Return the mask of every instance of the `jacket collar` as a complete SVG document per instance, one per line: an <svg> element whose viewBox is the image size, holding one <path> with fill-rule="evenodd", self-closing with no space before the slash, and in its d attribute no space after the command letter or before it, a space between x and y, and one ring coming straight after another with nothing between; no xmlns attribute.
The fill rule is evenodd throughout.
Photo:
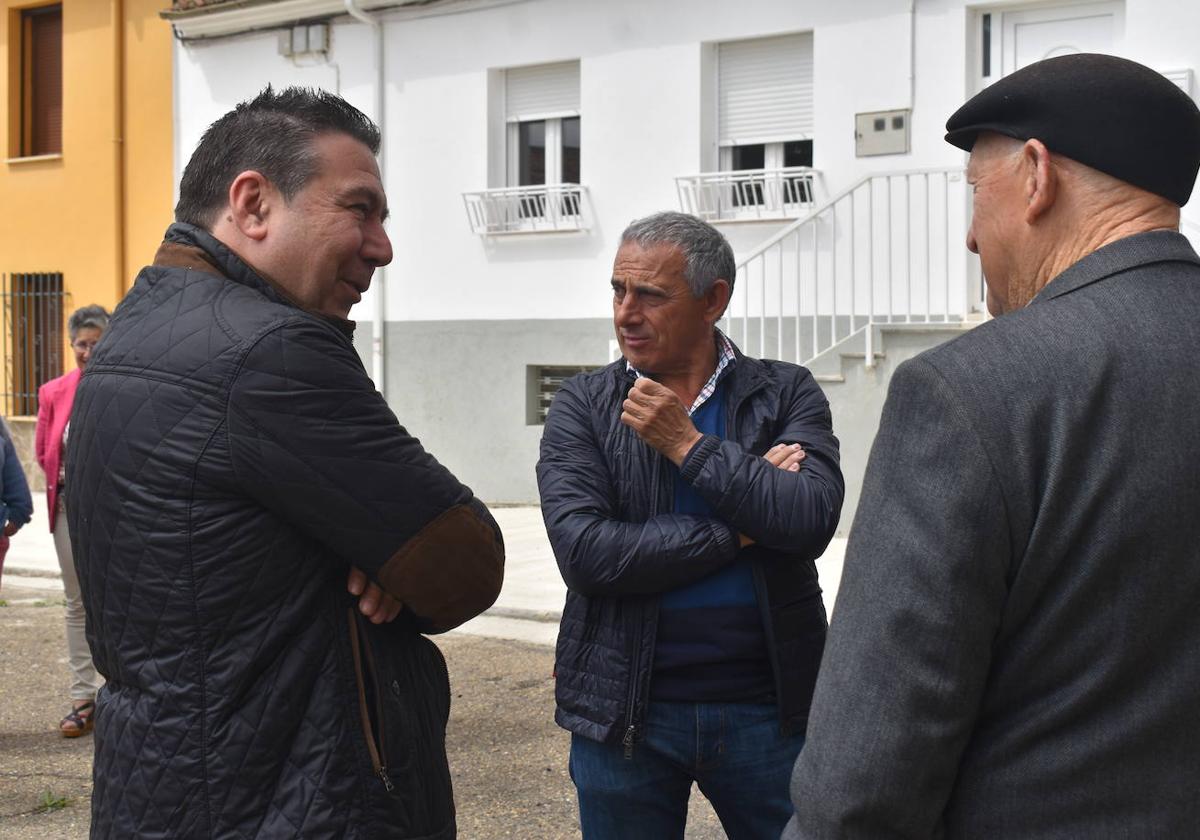
<svg viewBox="0 0 1200 840"><path fill-rule="evenodd" d="M1187 238L1175 231L1160 230L1136 234L1113 242L1091 253L1069 267L1049 282L1030 304L1059 297L1096 282L1134 268L1162 262L1189 262L1200 265L1200 260Z"/></svg>
<svg viewBox="0 0 1200 840"><path fill-rule="evenodd" d="M723 333L733 349L734 360L724 375L731 404L735 405L762 385L766 378L766 367L761 360L745 355L731 338ZM636 374L623 356L608 367L615 379L624 387L628 387L636 378Z"/></svg>
<svg viewBox="0 0 1200 840"><path fill-rule="evenodd" d="M155 256L154 265L159 267L184 268L220 276L254 289L273 301L305 311L333 325L348 338L352 338L356 325L354 321L307 310L278 286L260 275L227 246L202 228L186 223L174 223L169 228Z"/></svg>

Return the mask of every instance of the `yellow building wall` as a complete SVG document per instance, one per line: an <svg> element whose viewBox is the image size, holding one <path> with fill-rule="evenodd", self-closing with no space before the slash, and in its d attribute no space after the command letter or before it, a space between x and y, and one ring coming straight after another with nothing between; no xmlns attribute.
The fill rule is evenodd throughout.
<svg viewBox="0 0 1200 840"><path fill-rule="evenodd" d="M4 162L0 166L0 273L62 272L66 294L64 318L79 306L97 302L111 310L128 289L138 269L149 262L171 217L173 186L172 36L169 25L158 17L167 0L62 0L63 118L62 155L44 159L16 159L14 126L18 117L17 82L20 10L49 4L24 0L0 0L0 94L5 100ZM64 347L65 370L73 366L73 355ZM9 341L6 323L0 340Z"/></svg>

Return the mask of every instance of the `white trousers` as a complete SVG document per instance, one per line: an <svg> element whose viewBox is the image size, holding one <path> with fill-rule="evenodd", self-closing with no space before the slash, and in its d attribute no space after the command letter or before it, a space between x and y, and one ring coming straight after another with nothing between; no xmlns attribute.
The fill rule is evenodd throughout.
<svg viewBox="0 0 1200 840"><path fill-rule="evenodd" d="M68 662L72 677L70 696L72 700L93 700L102 682L93 664L85 632L86 617L72 551L63 496L59 493L53 538L63 580L66 605L65 619L68 657Z"/></svg>

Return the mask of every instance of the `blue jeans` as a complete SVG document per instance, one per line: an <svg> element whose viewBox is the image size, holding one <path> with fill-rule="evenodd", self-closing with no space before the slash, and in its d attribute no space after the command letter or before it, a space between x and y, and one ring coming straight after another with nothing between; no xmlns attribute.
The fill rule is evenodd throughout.
<svg viewBox="0 0 1200 840"><path fill-rule="evenodd" d="M805 741L802 733L782 738L775 705L657 702L651 702L631 759L626 759L621 744L603 744L572 734L569 768L577 790L583 840L683 840L687 813L687 805L693 780L711 803L730 840L777 840L793 812L788 789L793 766Z"/></svg>

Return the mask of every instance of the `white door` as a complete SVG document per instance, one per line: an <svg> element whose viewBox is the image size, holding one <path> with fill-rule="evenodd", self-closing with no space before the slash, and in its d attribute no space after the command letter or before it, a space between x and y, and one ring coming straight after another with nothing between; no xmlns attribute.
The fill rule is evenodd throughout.
<svg viewBox="0 0 1200 840"><path fill-rule="evenodd" d="M1124 2L1120 0L1101 2L1029 6L1008 9L982 10L978 13L980 38L975 73L977 89L981 89L997 79L1031 63L1047 58L1083 52L1114 53L1122 37L1124 24Z"/></svg>

